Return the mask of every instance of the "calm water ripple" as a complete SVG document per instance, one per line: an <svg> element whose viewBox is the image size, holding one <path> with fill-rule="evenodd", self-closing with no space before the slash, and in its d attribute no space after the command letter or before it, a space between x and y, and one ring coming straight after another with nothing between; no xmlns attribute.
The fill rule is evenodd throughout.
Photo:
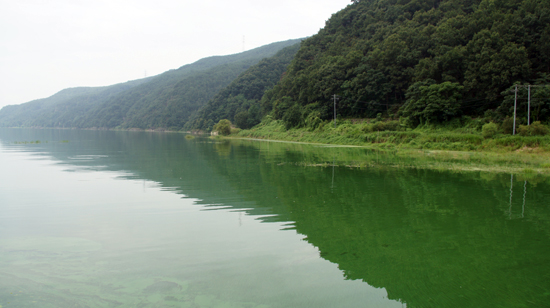
<svg viewBox="0 0 550 308"><path fill-rule="evenodd" d="M0 129L0 307L542 307L550 305L550 182L545 178L524 179L505 174L475 172L459 173L392 167L399 158L359 148L340 148L254 141L215 141L205 138L186 139L182 134L104 131ZM365 161L373 162L366 168L349 167Z"/></svg>

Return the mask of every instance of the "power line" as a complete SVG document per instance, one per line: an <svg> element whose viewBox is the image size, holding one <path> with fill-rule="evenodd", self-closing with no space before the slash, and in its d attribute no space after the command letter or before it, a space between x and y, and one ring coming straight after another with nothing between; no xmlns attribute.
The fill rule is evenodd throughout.
<svg viewBox="0 0 550 308"><path fill-rule="evenodd" d="M515 85L515 88L513 90L515 95L514 104L514 132L515 134L516 111L517 107L518 93L518 88L527 88L528 92L528 117L527 121L529 126L530 116L530 109L531 95L530 91L531 87L550 87L550 84L542 85L531 85ZM479 104L468 104L469 102L482 101L486 100L482 98L474 98L467 100L462 100L457 108L461 109L464 108L473 108L481 106L490 105L494 105L496 102L486 102ZM404 105L401 103L396 103L392 104L388 103L382 103L374 101L368 102L357 99L354 104L361 103L372 105L388 106L393 106ZM341 98L343 98L335 94L332 97L334 101L334 123L336 126L336 100ZM349 107L350 109L355 110L359 109L362 110L368 110L371 108L359 107L355 105ZM538 97L533 100L539 100L550 99L550 98L542 98ZM507 91L512 91L512 89L508 89ZM522 98L519 99L522 100Z"/></svg>
<svg viewBox="0 0 550 308"><path fill-rule="evenodd" d="M355 103L359 102L367 104L376 105L389 106L393 106L402 105L402 103L396 103L392 104L386 103L381 103L374 101L369 102L357 100ZM457 108L468 108L472 107L488 105L495 104L494 102L487 102L485 103L472 105L472 104L460 106ZM469 100L464 100L460 102L462 104L475 101L482 101L485 99L471 99ZM367 109L369 108L365 108L353 106L349 108L362 109Z"/></svg>
<svg viewBox="0 0 550 308"><path fill-rule="evenodd" d="M496 104L495 102L486 102L478 104L473 104L463 105L472 102L479 101L483 101L486 99L482 98L475 98L477 99L472 99L460 101L462 105L457 108L467 108L480 106ZM375 105L390 106L402 105L402 103L396 103L392 104L388 103L382 103L374 101L369 102L357 100L355 103L359 102L367 104ZM531 101L536 100L541 100L550 99L550 97L546 98L547 97L540 98L542 97L538 97L536 98L531 98ZM353 106L349 108L363 109L367 109L369 108L365 108ZM518 98L518 100L529 100L526 98Z"/></svg>
<svg viewBox="0 0 550 308"><path fill-rule="evenodd" d="M515 85L519 88L524 87L524 88L533 87L549 87L550 85L550 84L540 85L534 85L528 84L526 85Z"/></svg>
<svg viewBox="0 0 550 308"><path fill-rule="evenodd" d="M334 105L334 127L336 127L336 100L339 99L339 96L335 94L333 95Z"/></svg>

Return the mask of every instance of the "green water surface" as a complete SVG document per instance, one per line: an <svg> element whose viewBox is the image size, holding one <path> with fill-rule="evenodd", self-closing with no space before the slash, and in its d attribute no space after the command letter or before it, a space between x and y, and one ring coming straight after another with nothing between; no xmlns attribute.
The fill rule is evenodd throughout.
<svg viewBox="0 0 550 308"><path fill-rule="evenodd" d="M109 131L0 129L0 307L13 307L549 307L550 292L550 183L544 178L478 172L456 173L396 167L399 158L362 148L341 148L283 143L202 138L186 139L183 134ZM352 167L363 161L371 162L364 168Z"/></svg>

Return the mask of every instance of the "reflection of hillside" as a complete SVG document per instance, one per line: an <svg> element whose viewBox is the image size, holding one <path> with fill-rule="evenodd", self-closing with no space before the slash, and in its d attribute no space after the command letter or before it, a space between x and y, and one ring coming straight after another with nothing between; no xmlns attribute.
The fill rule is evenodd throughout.
<svg viewBox="0 0 550 308"><path fill-rule="evenodd" d="M546 301L544 293L550 290L550 283L545 273L550 273L549 258L546 251L541 251L541 245L547 247L550 241L548 235L549 210L547 206L548 185L529 186L529 206L524 220L509 220L507 213L509 202L509 177L496 176L492 179L483 179L477 174L462 175L416 170L356 170L336 166L334 184L332 189L332 167L305 167L306 163L315 162L315 149L309 152L306 146L291 152L275 151L276 156L250 148L235 147L232 158L208 160L214 170L224 170L220 174L228 175L236 189L242 194L260 204L271 204L275 213L286 213L298 232L307 236L307 241L319 248L321 257L338 264L347 279L360 279L374 286L386 288L391 299L403 299L410 307L470 307L521 306L529 302L543 305ZM275 187L279 204L268 202L262 187ZM259 171L255 178L246 170L256 165ZM271 143L270 147L289 147Z"/></svg>
<svg viewBox="0 0 550 308"><path fill-rule="evenodd" d="M130 172L132 176L157 182L164 187L201 200L200 204L230 207L258 216L264 221L289 221L289 227L306 236L306 241L319 248L321 257L337 264L346 278L362 280L373 286L385 288L392 299L401 299L410 307L498 307L545 306L550 292L549 234L550 210L547 205L550 191L547 183L527 184L526 204L522 219L509 220L510 196L510 176L442 173L432 171L374 168L360 170L344 167L351 161L365 159L394 159L360 149L316 148L311 146L273 143L214 142L208 139L185 140L182 135L121 132L40 131L22 131L10 141L42 140L51 142L25 146L30 151L41 152L67 165ZM523 181L514 187L513 209L522 207L523 187ZM73 160L76 155L102 155L92 160ZM7 142L0 130L0 141ZM53 141L70 140L66 144ZM339 166L331 167L334 160Z"/></svg>

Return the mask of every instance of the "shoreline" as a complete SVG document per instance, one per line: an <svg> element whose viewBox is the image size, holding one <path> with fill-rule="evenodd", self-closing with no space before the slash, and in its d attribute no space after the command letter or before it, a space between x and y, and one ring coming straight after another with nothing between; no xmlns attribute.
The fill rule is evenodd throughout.
<svg viewBox="0 0 550 308"><path fill-rule="evenodd" d="M400 158L404 161L396 164L373 164L373 162L354 162L345 166L359 168L368 167L372 169L375 165L396 168L413 168L437 170L447 170L451 171L505 173L518 175L528 178L541 176L550 178L550 151L543 147L529 147L525 146L515 149L511 147L484 147L473 150L440 149L436 147L447 144L433 144L435 148L426 148L414 147L390 142L353 144L340 144L304 141L300 138L305 135L303 131L285 132L285 139L275 139L271 136L260 137L258 133L251 137L251 131L242 131L235 135L233 134L223 138L238 140L264 141L269 142L300 144L305 144L327 148L362 148L390 154ZM293 134L297 137L292 138L287 135ZM493 142L493 139L486 142Z"/></svg>
<svg viewBox="0 0 550 308"><path fill-rule="evenodd" d="M356 160L342 166L352 168L381 168L385 167L394 168L422 169L454 171L503 173L523 176L529 178L539 176L550 177L550 163L545 164L538 161L530 162L525 160L522 154L512 153L503 153L483 152L436 150L414 149L381 149L377 147L346 145L331 145L316 143L250 138L236 137L221 137L233 140L256 141L262 141L278 143L300 144L316 146L327 148L361 148L388 153L397 157L415 160L399 163L390 163L386 164L374 163L371 161L357 162ZM303 164L306 166L325 166L322 164Z"/></svg>
<svg viewBox="0 0 550 308"><path fill-rule="evenodd" d="M525 176L530 178L538 176L550 177L550 152L543 148L531 148L526 146L516 149L504 148L487 148L472 151L460 150L431 148L427 149L386 142L355 144L340 144L325 142L316 142L299 140L305 135L303 131L286 131L286 139L276 139L271 136L250 136L250 131L243 131L227 136L212 136L206 133L200 134L184 131L153 129L148 130L134 129L92 129L70 128L34 128L18 127L14 129L51 129L74 130L103 130L137 132L164 133L177 133L224 139L250 141L262 141L266 142L309 145L321 148L362 148L393 155L408 161L395 164L376 164L371 161L358 162L354 161L343 166L354 168L389 167L394 168L414 168L436 170L447 170L452 171L506 173ZM298 135L293 138L298 140L285 140L290 138L287 133ZM277 131L270 131L271 135ZM310 164L313 166L318 164Z"/></svg>

